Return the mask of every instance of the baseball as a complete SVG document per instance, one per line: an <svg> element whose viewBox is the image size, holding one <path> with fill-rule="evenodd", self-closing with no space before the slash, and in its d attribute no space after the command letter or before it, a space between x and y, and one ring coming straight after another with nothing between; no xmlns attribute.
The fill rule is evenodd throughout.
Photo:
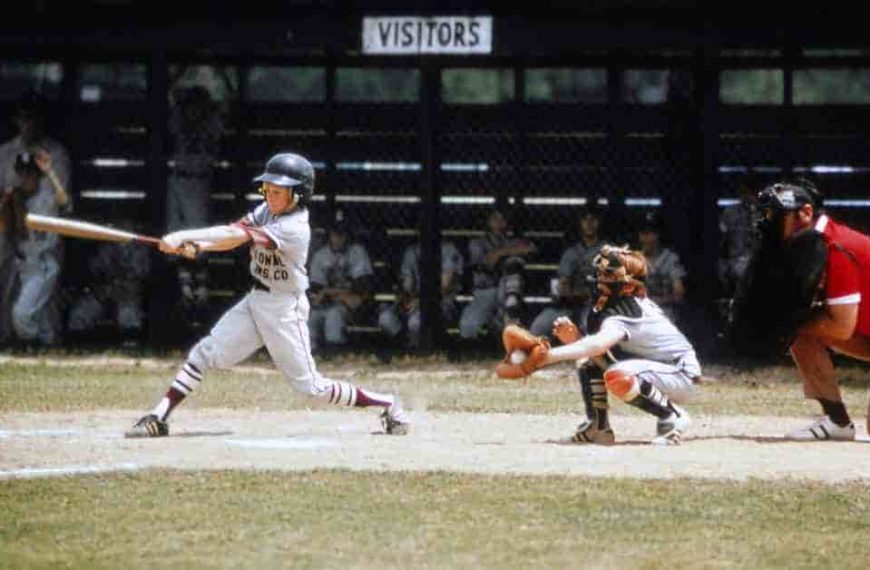
<svg viewBox="0 0 870 570"><path fill-rule="evenodd" d="M509 359L512 364L520 364L524 362L528 357L527 353L521 350L514 350L510 355Z"/></svg>

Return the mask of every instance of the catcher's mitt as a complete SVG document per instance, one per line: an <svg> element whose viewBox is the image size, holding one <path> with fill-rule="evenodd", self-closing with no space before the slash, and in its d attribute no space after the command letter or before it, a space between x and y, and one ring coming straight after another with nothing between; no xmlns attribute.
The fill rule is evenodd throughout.
<svg viewBox="0 0 870 570"><path fill-rule="evenodd" d="M550 348L550 343L546 338L533 335L525 329L516 325L507 325L502 334L502 340L506 353L505 357L496 367L496 373L498 377L506 379L515 379L525 377L540 368ZM510 361L510 354L517 350L525 352L528 357L522 362L516 365Z"/></svg>
<svg viewBox="0 0 870 570"><path fill-rule="evenodd" d="M824 277L828 254L828 246L823 235L813 230L806 230L795 235L784 243L764 241L754 253L746 273L731 304L728 319L728 335L732 345L739 353L751 357L768 357L786 352L801 326L824 308Z"/></svg>

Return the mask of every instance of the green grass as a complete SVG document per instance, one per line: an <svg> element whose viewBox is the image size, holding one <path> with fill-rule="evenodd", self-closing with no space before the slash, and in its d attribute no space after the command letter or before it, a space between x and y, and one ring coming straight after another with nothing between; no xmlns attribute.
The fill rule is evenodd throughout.
<svg viewBox="0 0 870 570"><path fill-rule="evenodd" d="M443 474L371 474L340 471L276 473L154 471L148 473L0 482L0 568L224 568L228 567L357 568L573 568L585 567L678 568L814 568L830 566L861 569L870 567L870 487L858 485L827 486L802 483L646 481L552 477L496 477Z"/></svg>
<svg viewBox="0 0 870 570"><path fill-rule="evenodd" d="M319 367L328 377L343 378L352 370L354 383L377 390L397 390L413 408L415 402L424 402L428 409L442 411L546 413L572 413L580 408L579 390L573 373L569 367L560 368L561 374L553 378L535 378L524 381L505 381L495 378L488 362L457 366L433 359L403 360L390 367L362 359L347 359L324 363ZM138 409L151 406L166 389L180 361L180 357L143 361L134 359L114 360L105 364L76 364L73 358L24 362L13 360L0 364L0 412L25 411L61 411L111 409ZM748 371L739 371L721 367L708 367L708 371L717 381L701 387L699 400L690 406L697 414L733 414L799 416L818 413L817 404L804 400L801 386L791 366L767 366ZM239 366L232 371L211 371L202 386L184 405L193 408L216 408L278 410L304 408L310 403L293 393L280 374L265 361L255 360L252 365ZM867 408L868 371L858 364L839 368L845 402L856 418L862 417ZM635 413L615 402L614 413Z"/></svg>

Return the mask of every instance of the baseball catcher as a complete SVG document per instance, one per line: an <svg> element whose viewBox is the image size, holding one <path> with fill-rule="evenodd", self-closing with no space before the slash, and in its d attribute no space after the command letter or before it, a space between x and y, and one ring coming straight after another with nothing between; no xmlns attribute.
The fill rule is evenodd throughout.
<svg viewBox="0 0 870 570"><path fill-rule="evenodd" d="M761 245L752 262L748 281L742 284L734 303L732 336L743 351L755 354L758 347L781 351L788 348L803 382L805 397L819 401L825 416L804 428L786 434L787 439L802 441L827 440L854 440L856 429L843 403L830 350L865 361L870 360L870 237L833 220L823 212L823 196L810 181L799 181L774 183L758 195L763 217L760 221ZM746 342L738 342L743 335L750 336Z"/></svg>
<svg viewBox="0 0 870 570"><path fill-rule="evenodd" d="M587 417L577 428L571 439L574 443L609 445L615 443L615 435L609 421L609 394L656 417L656 432L651 443L659 445L678 445L691 423L690 416L679 404L690 401L696 393L696 384L701 378L701 368L692 345L655 303L647 297L644 282L648 266L640 252L605 244L594 260L598 297L588 323L588 333L585 337L570 319L562 316L554 322L553 333L564 345L552 348L545 338L534 336L516 326L506 328L502 336L508 356L495 369L499 377L510 379L524 377L540 368L564 361L575 361L578 367L578 377ZM516 354L526 354L524 361Z"/></svg>

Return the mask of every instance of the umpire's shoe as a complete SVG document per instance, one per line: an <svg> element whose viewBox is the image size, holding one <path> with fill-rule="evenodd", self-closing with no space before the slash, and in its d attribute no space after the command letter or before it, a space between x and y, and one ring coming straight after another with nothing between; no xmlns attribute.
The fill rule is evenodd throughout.
<svg viewBox="0 0 870 570"><path fill-rule="evenodd" d="M169 435L169 427L167 422L160 420L155 414L149 414L144 416L139 420L129 429L125 433L125 438L165 437Z"/></svg>

